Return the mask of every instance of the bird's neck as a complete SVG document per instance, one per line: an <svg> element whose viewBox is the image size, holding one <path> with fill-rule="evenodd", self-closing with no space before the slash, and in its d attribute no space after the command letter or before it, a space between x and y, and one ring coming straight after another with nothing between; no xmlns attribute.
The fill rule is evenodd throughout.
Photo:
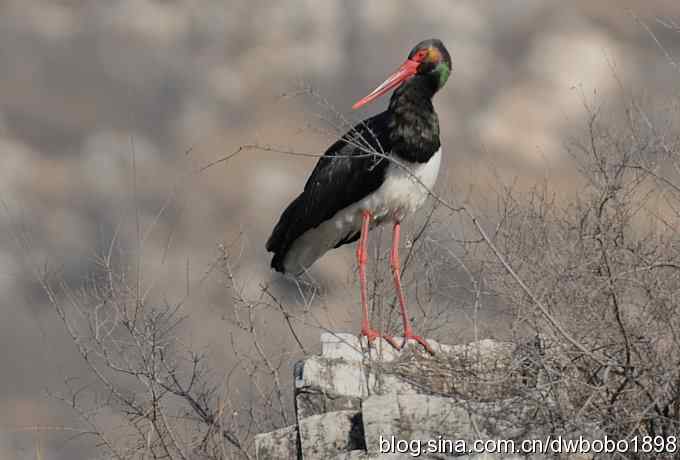
<svg viewBox="0 0 680 460"><path fill-rule="evenodd" d="M412 162L427 162L440 147L438 118L432 103L432 98L436 90L431 80L424 76L416 75L399 87L392 95L388 109L390 115L389 128L392 153L401 159Z"/></svg>

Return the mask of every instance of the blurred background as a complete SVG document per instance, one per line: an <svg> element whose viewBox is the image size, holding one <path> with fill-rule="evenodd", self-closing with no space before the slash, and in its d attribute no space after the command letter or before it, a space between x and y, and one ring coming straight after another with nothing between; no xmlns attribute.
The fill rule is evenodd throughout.
<svg viewBox="0 0 680 460"><path fill-rule="evenodd" d="M402 61L415 43L430 36L442 39L453 57L453 73L445 89L434 98L441 126L445 160L438 188L481 189L494 173L529 182L549 171L556 182L570 188L565 142L587 124L584 100L598 107L633 95L671 110L680 75L671 60L680 54L680 33L671 25L680 20L680 4L674 0L541 1L531 0L494 2L430 0L417 1L217 1L127 0L100 2L69 0L1 0L0 5L0 337L0 459L35 458L37 444L44 459L78 458L79 442L55 442L46 428L76 425L73 414L46 396L46 390L57 392L65 377L83 372L76 351L30 270L36 266L54 266L73 287L84 281L114 236L129 255L138 254L135 215L139 216L145 239L141 249L145 281L163 299L183 296L187 284L202 279L215 258L218 245L238 238L242 247L238 270L247 290L273 280L285 294L285 282L270 272L264 242L284 206L299 192L316 160L251 149L196 174L196 170L233 152L242 144L257 144L308 153L322 153L342 127L339 115L355 122L386 107L387 97L356 114L349 110L353 102L369 92ZM229 302L217 282L206 282L190 307L185 341L209 351L217 363L231 354L223 320ZM325 290L328 327L352 331L358 323L358 306L342 301L356 294L343 284L352 277L353 249L345 248L321 260L312 271ZM318 345L318 329L301 332L311 351ZM294 288L287 295L294 302Z"/></svg>

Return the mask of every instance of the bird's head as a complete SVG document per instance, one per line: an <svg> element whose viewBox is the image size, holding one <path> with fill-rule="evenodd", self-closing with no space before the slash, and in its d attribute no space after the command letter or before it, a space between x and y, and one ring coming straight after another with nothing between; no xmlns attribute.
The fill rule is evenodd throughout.
<svg viewBox="0 0 680 460"><path fill-rule="evenodd" d="M450 55L447 49L439 39L428 39L419 43L412 49L404 63L380 85L365 97L354 104L352 108L357 109L368 103L373 101L393 89L399 86L404 82L416 75L421 75L427 77L431 81L436 92L444 86L450 74L452 68Z"/></svg>

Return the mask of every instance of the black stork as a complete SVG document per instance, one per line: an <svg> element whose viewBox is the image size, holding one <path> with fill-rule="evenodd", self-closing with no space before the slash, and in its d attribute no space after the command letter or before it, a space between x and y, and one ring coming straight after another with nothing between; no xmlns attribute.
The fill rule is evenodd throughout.
<svg viewBox="0 0 680 460"><path fill-rule="evenodd" d="M332 145L319 160L300 195L291 202L282 214L266 244L266 249L274 254L270 266L281 273L301 274L329 250L359 240L356 252L359 267L360 295L363 312L361 335L367 337L369 343L381 335L369 325L366 272L368 231L377 225L393 223L393 232L390 265L400 306L404 332L401 347L392 336L382 335L394 348L400 349L410 340L418 341L429 353L433 351L423 338L414 334L407 311L405 299L401 286L399 253L400 227L402 220L422 206L437 178L441 157L438 118L432 103L433 95L444 86L451 71L451 57L440 39L428 39L417 44L400 67L372 92L354 104L353 109L361 107L395 88L387 110L359 123Z"/></svg>

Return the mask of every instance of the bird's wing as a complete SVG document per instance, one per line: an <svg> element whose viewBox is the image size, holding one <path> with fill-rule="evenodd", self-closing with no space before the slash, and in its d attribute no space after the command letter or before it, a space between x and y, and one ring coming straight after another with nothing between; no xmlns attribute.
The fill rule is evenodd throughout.
<svg viewBox="0 0 680 460"><path fill-rule="evenodd" d="M374 152L385 154L390 151L389 140L387 133L388 112L383 112L358 124L330 147L320 159L308 179L303 192L286 208L266 244L267 251L274 252L272 267L283 272L283 261L288 250L296 239L310 229L316 227L333 216L342 209L356 202L379 187L383 180L388 160ZM347 235L343 243L348 243L356 238L352 235Z"/></svg>

